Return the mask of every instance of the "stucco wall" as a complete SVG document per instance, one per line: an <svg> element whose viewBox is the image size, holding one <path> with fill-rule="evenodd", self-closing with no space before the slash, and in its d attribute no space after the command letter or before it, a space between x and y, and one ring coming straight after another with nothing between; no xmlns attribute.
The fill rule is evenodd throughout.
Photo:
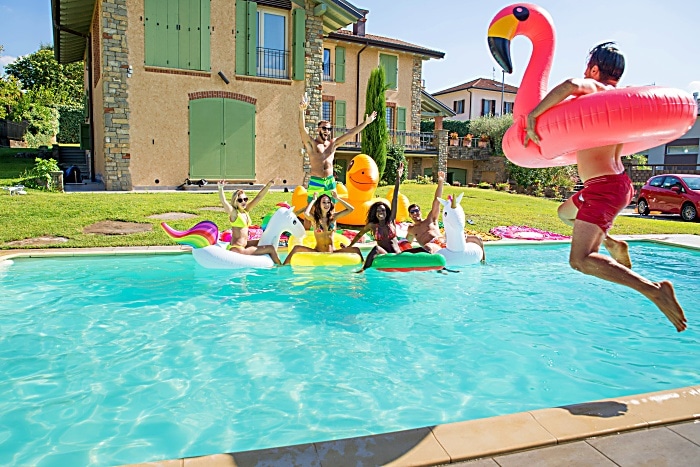
<svg viewBox="0 0 700 467"><path fill-rule="evenodd" d="M324 48L331 48L331 61L335 64L335 47L339 45L346 48L345 73L345 83L323 81L323 96L332 96L337 100L343 100L347 102L346 113L346 125L351 128L362 122L365 114L365 105L367 84L371 71L379 65L379 53L398 56L398 84L396 90L386 90L386 100L407 109L407 118L406 127L409 132L412 127L411 116L411 90L413 75L413 54L401 53L385 50L381 50L372 46L368 47L361 52L363 46L352 43L332 40L324 40ZM359 90L358 86L358 53L359 55Z"/></svg>

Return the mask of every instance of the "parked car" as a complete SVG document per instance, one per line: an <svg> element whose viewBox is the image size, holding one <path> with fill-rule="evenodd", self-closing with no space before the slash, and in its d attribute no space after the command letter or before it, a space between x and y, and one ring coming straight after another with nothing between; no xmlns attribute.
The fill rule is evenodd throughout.
<svg viewBox="0 0 700 467"><path fill-rule="evenodd" d="M637 210L640 215L645 216L651 211L659 211L666 214L680 214L683 220L688 221L698 220L698 213L700 209L700 175L670 174L665 174L652 177L645 184L640 191L637 203Z"/></svg>

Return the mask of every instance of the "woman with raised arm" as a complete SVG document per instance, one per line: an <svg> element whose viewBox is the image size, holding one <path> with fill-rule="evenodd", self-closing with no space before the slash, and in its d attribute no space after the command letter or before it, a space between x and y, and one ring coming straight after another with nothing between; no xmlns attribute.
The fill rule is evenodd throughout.
<svg viewBox="0 0 700 467"><path fill-rule="evenodd" d="M224 193L224 187L225 183L223 180L218 182L218 191L220 200L229 217L231 224L231 240L228 249L232 252L245 255L269 255L275 264L280 265L281 263L274 245L257 246L258 240L248 241L248 231L252 221L249 212L260 202L274 182L274 180L270 180L265 186L250 202L248 197L243 190L238 189L233 192L231 199L231 203L228 202Z"/></svg>

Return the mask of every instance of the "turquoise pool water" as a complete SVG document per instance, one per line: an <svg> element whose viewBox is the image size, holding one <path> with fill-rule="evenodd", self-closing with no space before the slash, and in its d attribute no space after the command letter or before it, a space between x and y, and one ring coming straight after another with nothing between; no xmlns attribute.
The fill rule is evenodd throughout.
<svg viewBox="0 0 700 467"><path fill-rule="evenodd" d="M18 260L0 267L0 465L110 465L254 449L378 433L692 385L700 383L697 301L700 291L700 252L637 242L631 246L635 269L653 279L671 278L689 316L690 329L680 335L653 305L635 292L573 272L567 265L568 245L498 246L488 247L489 265L446 275L434 273L391 274L372 271L355 275L344 269L216 271L199 268L189 255L86 257Z"/></svg>

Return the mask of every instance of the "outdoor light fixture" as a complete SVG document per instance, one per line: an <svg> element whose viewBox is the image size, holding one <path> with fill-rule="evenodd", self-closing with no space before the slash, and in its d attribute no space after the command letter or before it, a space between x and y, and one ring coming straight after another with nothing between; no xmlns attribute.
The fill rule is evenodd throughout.
<svg viewBox="0 0 700 467"><path fill-rule="evenodd" d="M224 82L228 85L230 81L229 80L222 71L219 71L218 74Z"/></svg>

